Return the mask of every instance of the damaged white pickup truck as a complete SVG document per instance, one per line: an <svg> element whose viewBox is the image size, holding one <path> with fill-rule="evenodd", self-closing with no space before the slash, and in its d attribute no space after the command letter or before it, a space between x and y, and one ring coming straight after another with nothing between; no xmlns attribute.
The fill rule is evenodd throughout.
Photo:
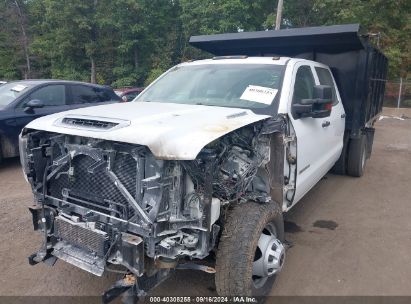
<svg viewBox="0 0 411 304"><path fill-rule="evenodd" d="M25 127L20 138L20 151L24 173L32 187L36 205L30 208L35 229L44 232L44 245L28 259L32 265L42 261L51 264L60 259L99 276L105 271L122 269L127 275L104 294L104 301L108 302L124 291L137 295L143 295L167 277L173 269L192 269L215 272L217 292L221 295L267 295L285 262L284 230L282 213L288 211L332 168L357 176L361 175L372 144L372 118L358 128L346 128L346 112L335 80L329 66L311 60L276 56L255 57L241 56L227 56L180 64L161 76L131 103L101 106L60 113L37 119ZM215 255L215 266L202 264L201 259ZM252 49L240 51L252 54ZM220 51L216 42L215 54Z"/></svg>

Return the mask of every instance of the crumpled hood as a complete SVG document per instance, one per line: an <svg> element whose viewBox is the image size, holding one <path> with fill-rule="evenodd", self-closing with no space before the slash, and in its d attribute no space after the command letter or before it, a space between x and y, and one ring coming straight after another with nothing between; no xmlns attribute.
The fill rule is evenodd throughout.
<svg viewBox="0 0 411 304"><path fill-rule="evenodd" d="M130 102L84 108L54 114L37 119L28 124L26 128L79 136L122 142L147 146L158 159L193 160L205 145L234 130L269 117L268 115L257 115L250 110L209 106L146 102ZM65 117L105 121L116 121L120 122L118 126L111 129L101 130L78 126L67 126L61 122Z"/></svg>

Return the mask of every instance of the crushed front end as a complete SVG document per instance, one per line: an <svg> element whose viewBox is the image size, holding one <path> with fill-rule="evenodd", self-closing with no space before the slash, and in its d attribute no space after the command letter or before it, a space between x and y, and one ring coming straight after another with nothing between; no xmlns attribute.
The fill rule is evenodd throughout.
<svg viewBox="0 0 411 304"><path fill-rule="evenodd" d="M42 262L51 264L60 259L98 276L114 267L121 268L136 278L155 278L147 281L150 286L139 285L140 289L147 291L166 278L171 269L177 268L183 261L206 258L216 246L223 221L224 209L232 202L247 199L268 201L270 192L269 177L263 168L270 160L270 133L280 131L283 122L278 121L273 124L258 123L235 131L210 144L202 150L195 160L157 160L147 147L119 142L28 129L23 132L20 139L21 159L25 175L32 187L36 204L30 208L33 218L34 229L44 233L44 242L40 250L28 258L31 264ZM193 269L213 271L200 265L192 264Z"/></svg>
<svg viewBox="0 0 411 304"><path fill-rule="evenodd" d="M213 240L208 238L210 233L216 235L218 231L217 226L211 227L211 209L220 208L220 202L194 190L194 185L185 173L181 162L156 160L146 147L36 131L28 134L21 139L22 148L26 153L24 161L26 174L31 184L38 206L31 208L35 229L47 227L47 250L59 258L97 275L101 275L107 262L123 265L140 277L144 271L144 255L152 259L161 257L174 259L186 255L201 258L207 255Z"/></svg>

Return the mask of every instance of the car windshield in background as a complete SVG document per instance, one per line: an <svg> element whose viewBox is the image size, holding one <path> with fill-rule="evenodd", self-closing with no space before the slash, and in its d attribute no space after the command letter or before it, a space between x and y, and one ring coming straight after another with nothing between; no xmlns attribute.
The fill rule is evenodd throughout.
<svg viewBox="0 0 411 304"><path fill-rule="evenodd" d="M31 86L30 84L24 83L19 82L17 83L7 83L3 85L0 86L0 107L2 107L6 106L12 102L19 96L28 90Z"/></svg>
<svg viewBox="0 0 411 304"><path fill-rule="evenodd" d="M284 66L280 65L266 64L206 64L202 65L195 65L179 66L172 69L157 81L143 93L138 96L134 101L139 102L152 102L185 104L229 107L250 108L250 109L266 107L272 103L281 87Z"/></svg>

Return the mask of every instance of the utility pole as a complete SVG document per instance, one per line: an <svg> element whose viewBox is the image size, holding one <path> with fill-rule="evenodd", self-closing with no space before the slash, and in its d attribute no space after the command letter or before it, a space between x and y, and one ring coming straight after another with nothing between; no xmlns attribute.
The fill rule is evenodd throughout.
<svg viewBox="0 0 411 304"><path fill-rule="evenodd" d="M276 19L275 30L280 30L282 16L283 4L283 0L278 0L277 12Z"/></svg>

